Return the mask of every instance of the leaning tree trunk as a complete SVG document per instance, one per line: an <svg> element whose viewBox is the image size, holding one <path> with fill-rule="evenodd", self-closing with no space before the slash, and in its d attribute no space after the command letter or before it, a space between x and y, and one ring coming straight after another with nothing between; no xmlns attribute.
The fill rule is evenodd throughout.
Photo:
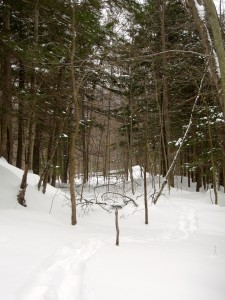
<svg viewBox="0 0 225 300"><path fill-rule="evenodd" d="M171 172L172 172L176 162L179 154L184 143L186 139L192 124L193 116L194 111L199 98L200 98L200 94L202 89L203 83L206 73L204 73L199 87L198 93L196 97L193 105L191 114L187 128L181 141L178 149L170 166L165 177L161 187L153 202L155 204L156 204L164 189L167 183L168 178Z"/></svg>

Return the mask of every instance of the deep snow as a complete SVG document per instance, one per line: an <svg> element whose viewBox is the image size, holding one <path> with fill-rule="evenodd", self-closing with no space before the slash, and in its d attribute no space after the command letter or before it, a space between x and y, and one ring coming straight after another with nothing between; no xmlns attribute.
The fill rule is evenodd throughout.
<svg viewBox="0 0 225 300"><path fill-rule="evenodd" d="M114 192L120 192L124 188L127 195L134 198L140 204L136 209L131 203L119 211L120 219L120 247L115 246L114 212L110 213L96 205L85 209L78 205L78 225L70 226L70 208L64 190L48 187L47 196L37 191L36 187L38 180L37 175L29 174L29 183L26 196L28 207L24 208L17 204L16 198L21 180L22 171L10 165L0 158L0 300L136 300L165 300L225 300L225 195L221 192L219 196L219 206L212 205L209 191L198 193L188 190L177 181L179 188L172 190L170 196L166 190L166 195L160 198L156 206L152 206L149 198L149 225L144 225L144 214L142 182L139 167L134 168L137 196L132 196L129 184L120 185L119 180L113 179L120 187L111 186ZM94 192L95 177L84 190L85 199L93 199ZM106 186L95 189L96 194L100 202L102 193L106 191ZM114 195L113 199L121 202L121 198ZM98 181L102 185L102 178Z"/></svg>

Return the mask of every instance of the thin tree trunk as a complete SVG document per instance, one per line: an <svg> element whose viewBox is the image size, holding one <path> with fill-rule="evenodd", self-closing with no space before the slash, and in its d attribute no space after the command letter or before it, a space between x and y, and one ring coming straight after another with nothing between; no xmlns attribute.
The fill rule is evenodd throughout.
<svg viewBox="0 0 225 300"><path fill-rule="evenodd" d="M55 187L56 186L57 174L57 170L58 154L56 150L53 160L53 171L51 181L51 186Z"/></svg>
<svg viewBox="0 0 225 300"><path fill-rule="evenodd" d="M25 198L26 190L27 186L27 182L28 168L28 164L26 164L25 167L24 174L23 172L22 182L21 182L19 194L17 195L17 199L19 204L25 207L27 206Z"/></svg>
<svg viewBox="0 0 225 300"><path fill-rule="evenodd" d="M222 183L224 190L223 188L225 194L225 158L223 155L223 179Z"/></svg>
<svg viewBox="0 0 225 300"><path fill-rule="evenodd" d="M119 246L119 230L118 215L118 208L116 208L115 211L115 219L116 233L116 246Z"/></svg>
<svg viewBox="0 0 225 300"><path fill-rule="evenodd" d="M145 100L147 109L146 110L146 114L144 122L145 128L145 138L144 155L144 196L145 214L145 223L146 225L149 223L148 216L148 207L147 190L147 178L148 160L148 131L147 133L148 125L148 101L147 92L146 81L146 77L145 79Z"/></svg>
<svg viewBox="0 0 225 300"><path fill-rule="evenodd" d="M155 62L153 60L153 77L155 84L155 98L159 113L160 131L160 136L159 155L159 174L165 176L166 174L165 163L163 162L166 162L166 154L165 143L165 139L162 137L164 136L163 129L163 123L162 110L161 105L159 99L159 90L156 72L157 68L156 70ZM159 179L160 181L160 176Z"/></svg>
<svg viewBox="0 0 225 300"><path fill-rule="evenodd" d="M147 147L144 148L146 148L145 153L144 174L144 197L145 213L145 224L147 225L149 223L148 216L148 206L147 191Z"/></svg>
<svg viewBox="0 0 225 300"><path fill-rule="evenodd" d="M50 139L50 142L48 148L47 160L43 170L40 176L40 178L38 184L38 190L40 190L40 188L43 182L43 193L45 193L46 189L46 185L48 181L48 177L50 166L53 161L53 159L57 150L60 138L60 135L62 131L63 125L64 123L62 122L59 128L57 125L57 129L55 129L53 130L57 132L56 133L53 138Z"/></svg>
<svg viewBox="0 0 225 300"><path fill-rule="evenodd" d="M70 139L69 144L70 142L69 159L69 181L70 185L71 207L71 224L73 225L77 224L76 208L75 181L76 159L76 144L79 127L80 115L80 110L77 91L74 64L74 60L76 47L76 43L75 39L76 35L75 28L75 4L71 4L72 11L72 40L71 61L70 59L71 67L72 92L72 99L71 114L72 112L71 121L71 126Z"/></svg>
<svg viewBox="0 0 225 300"><path fill-rule="evenodd" d="M50 136L48 147L47 154L47 168L46 166L43 178L43 182L42 193L45 194L46 192L48 180L50 170L53 160L54 157L56 152L57 146L58 145L53 145L55 137L55 124L54 127L53 132Z"/></svg>
<svg viewBox="0 0 225 300"><path fill-rule="evenodd" d="M207 118L209 138L211 156L212 170L212 177L213 187L215 198L215 203L217 206L218 202L218 198L217 185L217 175L215 162L213 150L212 134L210 122L209 116L208 105L207 107Z"/></svg>
<svg viewBox="0 0 225 300"><path fill-rule="evenodd" d="M106 153L107 159L106 163L107 165L106 170L107 168L108 179L107 190L109 190L110 176L110 172L111 164L110 166L111 157L111 153L110 149L111 139L110 131L111 129L110 118L111 102L112 92L110 91L109 97L108 108L107 125L107 132L106 143L107 147L106 149L107 155ZM112 73L112 67L111 69L111 75Z"/></svg>
<svg viewBox="0 0 225 300"><path fill-rule="evenodd" d="M33 156L33 170L34 174L40 174L40 153L41 141L40 130L39 126L36 126L35 130L36 130L34 143Z"/></svg>
<svg viewBox="0 0 225 300"><path fill-rule="evenodd" d="M34 76L33 79L31 83L33 94L34 99L32 103L31 108L30 116L28 122L28 139L27 152L25 155L25 168L18 196L17 195L18 202L24 206L26 206L25 193L26 195L27 182L28 170L32 170L33 160L33 151L34 147L35 131L36 123L35 118L35 114L34 109L35 111L36 95L36 77L34 72ZM38 22L39 8L38 6L39 0L37 0L35 4L34 13L34 45L37 46L38 38Z"/></svg>
<svg viewBox="0 0 225 300"><path fill-rule="evenodd" d="M82 142L83 150L82 148L83 164L83 184L85 184L88 180L88 157L87 153L86 136L86 130L87 129L83 128L82 133Z"/></svg>
<svg viewBox="0 0 225 300"><path fill-rule="evenodd" d="M23 133L24 125L23 127L24 106L22 96L21 97L22 94L21 92L18 100L19 101L18 116L18 131L17 148L16 167L22 169L24 147L23 146ZM19 77L19 87L20 91L23 92L25 87L25 69L23 64L21 60L20 62Z"/></svg>
<svg viewBox="0 0 225 300"><path fill-rule="evenodd" d="M163 85L162 103L163 123L163 127L165 130L165 135L161 138L165 139L164 144L165 142L166 155L165 164L166 168L166 172L168 172L169 167L171 163L171 155L170 136L171 135L170 128L170 122L169 109L168 88L167 74L166 70L167 64L166 43L165 21L165 7L164 0L160 1L160 9L161 31L161 37L162 49L163 55L162 53L163 61L163 79L162 77ZM174 185L174 180L173 173L171 172L168 178L168 185L173 187Z"/></svg>
<svg viewBox="0 0 225 300"><path fill-rule="evenodd" d="M68 183L68 159L69 153L68 144L67 140L66 143L63 138L61 149L61 176L62 183Z"/></svg>
<svg viewBox="0 0 225 300"><path fill-rule="evenodd" d="M12 125L12 117L11 113L12 109L12 99L11 66L11 56L9 52L4 52L4 57L2 65L2 113L0 143L0 156L2 156L10 163L12 163L13 151ZM6 35L10 32L10 0L3 0L4 7L3 16L3 30Z"/></svg>
<svg viewBox="0 0 225 300"><path fill-rule="evenodd" d="M30 127L29 132L30 130L28 141L28 145L29 151L28 149L29 155L29 160L28 164L29 166L29 170L33 172L33 160L34 146L35 140L36 126L35 113L32 113L30 123Z"/></svg>
<svg viewBox="0 0 225 300"><path fill-rule="evenodd" d="M196 177L196 192L200 192L200 188L202 187L202 174L201 167L199 166L197 166L195 171Z"/></svg>

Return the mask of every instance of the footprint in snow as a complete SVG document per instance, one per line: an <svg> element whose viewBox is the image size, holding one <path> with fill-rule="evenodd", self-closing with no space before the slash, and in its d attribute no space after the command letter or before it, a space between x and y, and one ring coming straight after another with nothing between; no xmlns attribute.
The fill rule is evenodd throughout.
<svg viewBox="0 0 225 300"><path fill-rule="evenodd" d="M182 208L181 206L181 213L179 217L179 223L178 228L183 234L183 235L182 239L186 239L198 229L198 219L196 213L196 211L192 208L187 206L183 206Z"/></svg>
<svg viewBox="0 0 225 300"><path fill-rule="evenodd" d="M102 242L94 239L91 239L84 243L67 245L56 251L55 255L49 259L50 261L47 265L43 267L28 285L21 294L20 300L68 300L81 299L82 295L83 275L85 268L85 263L98 251L106 245Z"/></svg>

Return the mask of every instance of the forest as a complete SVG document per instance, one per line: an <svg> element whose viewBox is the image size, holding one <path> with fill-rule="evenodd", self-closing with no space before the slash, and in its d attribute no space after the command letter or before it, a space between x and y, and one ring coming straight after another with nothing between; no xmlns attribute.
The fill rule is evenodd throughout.
<svg viewBox="0 0 225 300"><path fill-rule="evenodd" d="M225 0L0 0L0 300L213 300L224 300L225 290L225 56Z"/></svg>
<svg viewBox="0 0 225 300"><path fill-rule="evenodd" d="M0 155L10 163L24 171L18 198L19 203L26 207L25 195L27 184L27 175L29 171L40 176L38 187L44 194L48 183L55 187L57 183L70 183L70 189L72 209L76 209L76 200L74 178L80 178L84 184L93 176L102 175L106 183L112 172L125 180L129 177L133 183L133 166L138 165L142 167L144 179L147 172L164 178L163 184L174 187L174 176L187 177L189 188L192 182L196 182L196 192L202 187L206 190L213 188L217 204L217 190L225 190L225 58L224 54L225 24L223 1L219 1L216 8L212 0L148 0L144 1L132 0L85 0L81 1L57 0L1 0L0 5L0 64L1 68L0 101ZM72 217L72 224L76 224L75 213ZM155 204L158 197L153 195ZM132 183L132 193L136 192Z"/></svg>

